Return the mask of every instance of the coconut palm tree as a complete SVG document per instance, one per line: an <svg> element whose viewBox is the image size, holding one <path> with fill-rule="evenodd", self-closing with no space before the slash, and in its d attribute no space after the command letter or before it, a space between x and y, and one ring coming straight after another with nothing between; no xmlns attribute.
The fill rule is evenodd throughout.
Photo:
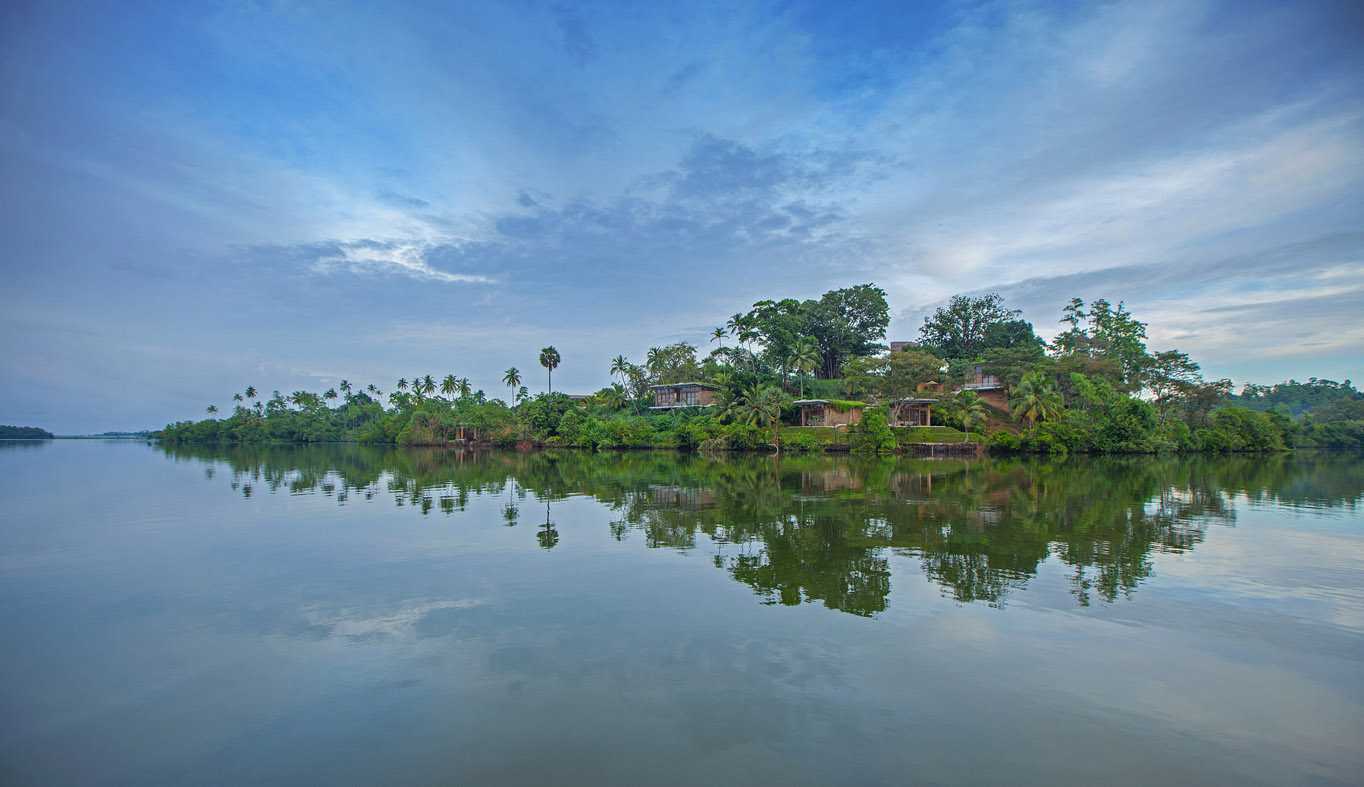
<svg viewBox="0 0 1364 787"><path fill-rule="evenodd" d="M803 386L805 374L813 371L818 368L822 360L822 355L818 343L811 337L806 336L800 338L795 344L789 357L788 362L793 370L800 376L800 394L803 399Z"/></svg>
<svg viewBox="0 0 1364 787"><path fill-rule="evenodd" d="M232 398L234 402L240 403L245 399L241 393L234 393Z"/></svg>
<svg viewBox="0 0 1364 787"><path fill-rule="evenodd" d="M780 416L785 403L785 395L775 386L759 386L755 384L744 389L726 407L725 414L733 420L742 423L772 429L774 445L780 453Z"/></svg>
<svg viewBox="0 0 1364 787"><path fill-rule="evenodd" d="M724 327L716 327L711 333L711 341L718 342L720 351L724 349L723 339L728 335Z"/></svg>
<svg viewBox="0 0 1364 787"><path fill-rule="evenodd" d="M1062 399L1053 382L1039 372L1030 372L1022 377L1018 385L1014 387L1010 400L1010 408L1014 416L1024 418L1033 426L1039 421L1054 420L1062 411Z"/></svg>
<svg viewBox="0 0 1364 787"><path fill-rule="evenodd" d="M632 364L621 354L619 354L612 359L609 374L612 376L619 376L624 383Z"/></svg>
<svg viewBox="0 0 1364 787"><path fill-rule="evenodd" d="M244 392L247 399L251 399L254 400L257 396L257 390L252 386L248 386Z"/></svg>
<svg viewBox="0 0 1364 787"><path fill-rule="evenodd" d="M626 401L626 393L624 387L618 383L613 383L610 387L606 388L599 392L598 397L601 404L605 407L612 410L624 409Z"/></svg>
<svg viewBox="0 0 1364 787"><path fill-rule="evenodd" d="M513 406L517 403L516 389L521 385L522 380L519 371L516 367L510 367L505 371L502 382L513 390Z"/></svg>
<svg viewBox="0 0 1364 787"><path fill-rule="evenodd" d="M429 373L420 380L425 394L429 395L436 390L436 383L433 377Z"/></svg>
<svg viewBox="0 0 1364 787"><path fill-rule="evenodd" d="M541 349L539 356L539 363L548 370L548 391L552 394L552 372L561 363L561 357L556 348L551 345Z"/></svg>
<svg viewBox="0 0 1364 787"><path fill-rule="evenodd" d="M216 415L219 409L214 405L210 405L206 407L206 413L210 416Z"/></svg>
<svg viewBox="0 0 1364 787"><path fill-rule="evenodd" d="M472 391L471 385L469 379L466 377L462 377L457 380L456 389L461 399L469 397Z"/></svg>
<svg viewBox="0 0 1364 787"><path fill-rule="evenodd" d="M961 391L955 398L954 404L961 418L964 430L969 433L978 431L987 424L988 416L984 401L973 391Z"/></svg>
<svg viewBox="0 0 1364 787"><path fill-rule="evenodd" d="M396 387L397 391L401 392L407 390L409 384L406 378L400 378L397 382Z"/></svg>
<svg viewBox="0 0 1364 787"><path fill-rule="evenodd" d="M324 393L323 398L329 400L334 400L338 398L338 394L335 388L330 388Z"/></svg>
<svg viewBox="0 0 1364 787"><path fill-rule="evenodd" d="M634 366L625 356L619 354L611 361L610 372L611 376L620 376L622 389L626 391L626 396L633 404L636 412L638 415L638 403L633 396L629 396L629 392L627 387L630 375L633 370Z"/></svg>
<svg viewBox="0 0 1364 787"><path fill-rule="evenodd" d="M345 394L348 399L353 385L346 379L342 379L339 384L339 388L343 394Z"/></svg>
<svg viewBox="0 0 1364 787"><path fill-rule="evenodd" d="M442 380L440 388L442 394L448 397L453 396L458 389L458 379L452 374L447 374Z"/></svg>

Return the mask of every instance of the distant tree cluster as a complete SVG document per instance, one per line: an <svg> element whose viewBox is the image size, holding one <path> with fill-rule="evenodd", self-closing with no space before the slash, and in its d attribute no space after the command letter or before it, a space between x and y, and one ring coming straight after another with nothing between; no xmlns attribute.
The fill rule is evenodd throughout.
<svg viewBox="0 0 1364 787"><path fill-rule="evenodd" d="M0 439L51 439L55 436L50 432L41 428L9 425L0 425Z"/></svg>

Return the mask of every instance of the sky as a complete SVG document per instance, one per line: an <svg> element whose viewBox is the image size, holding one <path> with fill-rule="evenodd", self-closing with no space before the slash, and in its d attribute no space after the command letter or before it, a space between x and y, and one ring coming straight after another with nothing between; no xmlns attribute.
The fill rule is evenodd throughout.
<svg viewBox="0 0 1364 787"><path fill-rule="evenodd" d="M837 287L873 281L889 293L892 339L914 339L926 313L955 293L998 292L1049 337L1070 297L1120 299L1149 326L1151 348L1189 351L1209 375L1243 382L1364 377L1364 9L1358 2L912 3L807 2L627 3L10 3L0 6L0 422L76 433L147 428L229 407L235 390L322 390L344 379L389 390L396 378L453 373L500 397L502 370L517 366L533 392L545 388L537 349L553 343L562 353L555 389L587 393L608 383L609 358L680 340L709 348L709 331L760 298L810 298Z"/></svg>

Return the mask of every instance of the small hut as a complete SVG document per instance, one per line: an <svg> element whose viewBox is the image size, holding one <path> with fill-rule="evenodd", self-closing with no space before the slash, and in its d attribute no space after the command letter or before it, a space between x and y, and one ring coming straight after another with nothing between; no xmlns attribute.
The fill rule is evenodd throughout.
<svg viewBox="0 0 1364 787"><path fill-rule="evenodd" d="M908 426L912 427L925 426L932 426L931 417L931 407L939 401L935 398L904 398L890 404L890 425L895 426Z"/></svg>
<svg viewBox="0 0 1364 787"><path fill-rule="evenodd" d="M845 427L861 421L865 404L861 402L840 400L802 399L792 403L800 408L800 426Z"/></svg>

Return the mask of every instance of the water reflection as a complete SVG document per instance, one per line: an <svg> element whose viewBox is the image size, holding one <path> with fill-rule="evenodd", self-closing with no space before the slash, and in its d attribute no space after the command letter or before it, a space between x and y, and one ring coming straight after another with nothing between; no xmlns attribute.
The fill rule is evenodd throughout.
<svg viewBox="0 0 1364 787"><path fill-rule="evenodd" d="M534 541L548 551L561 543L552 505L574 495L589 495L610 510L609 536L620 541L637 534L647 548L693 550L704 537L716 566L747 586L766 604L814 604L867 617L886 610L892 582L892 557L918 560L925 576L956 601L1002 606L1051 560L1065 566L1071 593L1078 605L1118 601L1152 577L1154 555L1197 549L1210 526L1234 526L1238 504L1356 510L1364 493L1364 462L1355 457L1296 455L1266 457L1101 459L1046 462L1031 460L930 460L736 456L717 459L667 453L527 453L381 449L361 446L273 447L220 450L191 447L163 448L175 460L227 463L233 488L247 498L258 492L325 495L341 505L387 497L398 505L450 516L464 512L473 496L501 498L502 524L517 526L528 494L545 505L544 522L535 526Z"/></svg>

